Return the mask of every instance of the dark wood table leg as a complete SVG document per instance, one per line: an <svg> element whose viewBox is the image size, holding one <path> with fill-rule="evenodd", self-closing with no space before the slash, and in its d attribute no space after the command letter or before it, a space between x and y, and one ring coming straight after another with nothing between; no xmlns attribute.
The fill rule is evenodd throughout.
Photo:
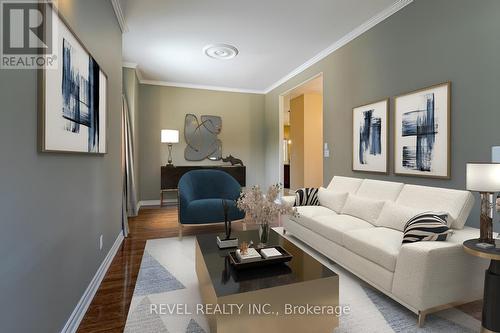
<svg viewBox="0 0 500 333"><path fill-rule="evenodd" d="M485 275L484 297L484 301L482 317L483 332L500 332L500 261L495 260L491 260L490 266Z"/></svg>

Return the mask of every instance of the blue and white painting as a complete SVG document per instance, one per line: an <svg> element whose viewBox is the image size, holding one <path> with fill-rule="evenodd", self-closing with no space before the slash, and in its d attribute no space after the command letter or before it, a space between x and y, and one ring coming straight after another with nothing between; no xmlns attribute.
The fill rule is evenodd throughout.
<svg viewBox="0 0 500 333"><path fill-rule="evenodd" d="M395 101L395 173L401 174L449 178L449 87L449 82L441 85L429 88L405 95L397 97Z"/></svg>
<svg viewBox="0 0 500 333"><path fill-rule="evenodd" d="M60 19L56 17L58 32L57 44L59 61L56 69L44 71L44 116L43 151L56 152L106 153L106 89L107 79L97 62L87 51L80 42Z"/></svg>
<svg viewBox="0 0 500 333"><path fill-rule="evenodd" d="M353 111L353 171L360 171L387 173L388 144L387 140L388 108L388 99L374 103L354 108Z"/></svg>

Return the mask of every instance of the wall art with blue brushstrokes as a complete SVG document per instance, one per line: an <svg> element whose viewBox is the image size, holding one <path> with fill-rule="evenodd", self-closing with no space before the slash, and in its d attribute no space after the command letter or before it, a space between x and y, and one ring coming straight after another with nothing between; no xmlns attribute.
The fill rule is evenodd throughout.
<svg viewBox="0 0 500 333"><path fill-rule="evenodd" d="M98 64L67 26L58 18L56 23L58 27L59 35L56 41L58 46L58 65L56 69L44 70L44 78L43 82L44 90L43 102L44 110L43 137L42 150L48 152L64 152L95 153L99 154L106 153L106 125L107 77Z"/></svg>
<svg viewBox="0 0 500 333"><path fill-rule="evenodd" d="M396 174L423 176L449 178L449 158L450 144L449 139L450 125L450 105L449 100L451 83L442 84L400 96L395 98L395 170Z"/></svg>
<svg viewBox="0 0 500 333"><path fill-rule="evenodd" d="M358 107L353 109L353 171L361 171L387 173L388 147L388 142L387 138L388 130L388 99Z"/></svg>

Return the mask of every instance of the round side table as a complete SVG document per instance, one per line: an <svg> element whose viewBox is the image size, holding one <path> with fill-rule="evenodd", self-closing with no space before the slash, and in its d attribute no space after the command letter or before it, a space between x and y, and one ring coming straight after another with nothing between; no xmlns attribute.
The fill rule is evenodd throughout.
<svg viewBox="0 0 500 333"><path fill-rule="evenodd" d="M482 318L482 332L485 333L493 332L497 333L500 332L500 241L496 240L496 246L492 248L484 249L477 246L477 244L481 242L477 239L472 239L464 242L463 244L465 252L474 256L491 260L490 265L485 274L484 294Z"/></svg>

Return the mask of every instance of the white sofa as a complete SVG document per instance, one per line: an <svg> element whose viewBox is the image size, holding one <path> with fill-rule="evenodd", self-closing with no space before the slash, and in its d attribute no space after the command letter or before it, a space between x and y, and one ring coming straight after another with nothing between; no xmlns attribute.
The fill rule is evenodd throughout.
<svg viewBox="0 0 500 333"><path fill-rule="evenodd" d="M461 246L464 240L479 237L479 230L464 226L474 203L474 198L470 192L457 190L411 185L399 183L335 176L325 191L320 189L319 198L321 206L306 206L298 207L299 217L288 216L284 218L284 227L287 235L292 235L345 268L412 311L419 315L419 324L423 325L426 315L444 308L482 298L484 271L487 267L487 262L466 254ZM454 232L446 241L425 241L402 245L404 225L407 221L404 214L424 212L426 211L443 211L449 214L449 223ZM288 197L284 200L291 201L294 197Z"/></svg>

